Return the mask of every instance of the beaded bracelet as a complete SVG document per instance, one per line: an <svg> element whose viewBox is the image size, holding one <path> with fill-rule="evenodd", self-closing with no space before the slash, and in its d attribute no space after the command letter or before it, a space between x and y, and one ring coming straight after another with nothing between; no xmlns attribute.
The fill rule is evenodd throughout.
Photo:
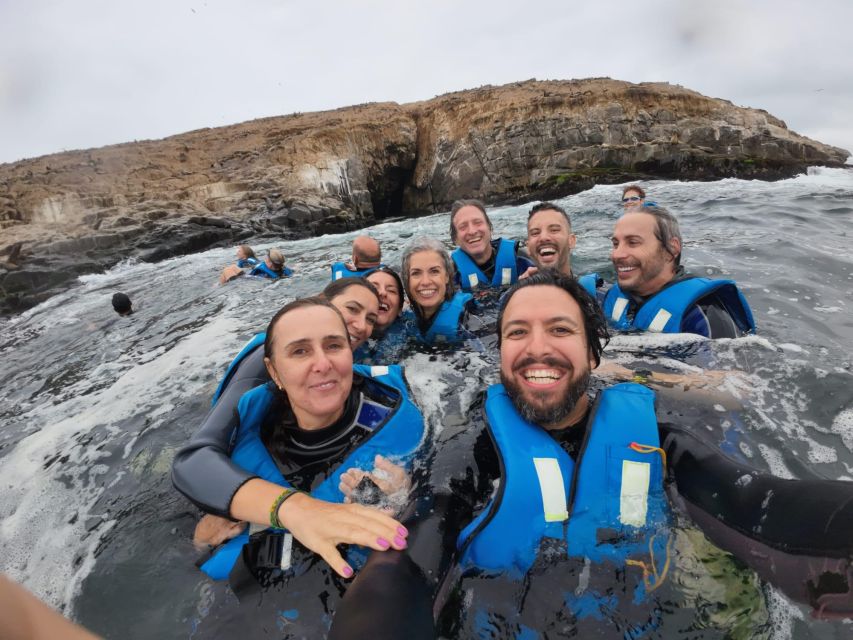
<svg viewBox="0 0 853 640"><path fill-rule="evenodd" d="M283 529L285 528L279 519L278 514L281 505L289 498L298 493L302 493L298 490L293 488L286 488L275 500L270 508L269 517L270 525L274 528L279 529Z"/></svg>

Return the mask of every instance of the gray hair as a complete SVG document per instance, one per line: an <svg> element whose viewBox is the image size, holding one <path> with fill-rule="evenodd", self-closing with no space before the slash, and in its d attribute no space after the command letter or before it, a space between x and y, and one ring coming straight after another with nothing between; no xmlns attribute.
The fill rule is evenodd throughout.
<svg viewBox="0 0 853 640"><path fill-rule="evenodd" d="M453 260L445 247L441 242L431 237L425 236L421 236L413 240L403 251L402 258L401 274L405 290L409 300L415 306L409 284L409 271L411 263L411 259L414 254L427 251L432 251L439 254L444 264L448 279L445 294L445 300L447 301L451 299L455 293L454 289L455 267Z"/></svg>
<svg viewBox="0 0 853 640"><path fill-rule="evenodd" d="M656 222L655 234L656 238L660 241L665 251L671 255L674 259L674 265L676 269L680 266L681 255L681 251L677 254L673 253L670 247L671 242L673 238L678 239L680 247L684 247L678 221L672 213L662 206L652 205L647 205L624 215L632 215L638 213L648 214L654 217Z"/></svg>

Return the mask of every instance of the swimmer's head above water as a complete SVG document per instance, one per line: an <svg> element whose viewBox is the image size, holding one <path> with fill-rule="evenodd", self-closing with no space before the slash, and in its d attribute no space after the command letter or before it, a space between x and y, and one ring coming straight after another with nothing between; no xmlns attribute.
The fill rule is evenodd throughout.
<svg viewBox="0 0 853 640"><path fill-rule="evenodd" d="M421 317L432 317L444 302L453 298L454 292L453 280L455 273L455 267L452 259L442 243L432 238L423 236L415 239L405 248L402 258L402 276L406 292L413 308Z"/></svg>
<svg viewBox="0 0 853 640"><path fill-rule="evenodd" d="M384 333L388 328L399 316L402 311L404 303L404 286L401 278L394 270L386 266L381 266L364 277L369 282L376 288L380 302L374 333Z"/></svg>
<svg viewBox="0 0 853 640"><path fill-rule="evenodd" d="M596 302L574 278L549 271L521 280L508 291L499 313L497 325L501 381L516 408L524 418L547 429L560 429L574 423L584 415L588 407L587 390L592 369L598 366L608 335L606 323Z"/></svg>
<svg viewBox="0 0 853 640"><path fill-rule="evenodd" d="M343 316L346 325L353 350L358 349L372 334L379 314L380 296L373 284L364 278L358 277L350 277L333 281L327 285L321 295L333 304Z"/></svg>
<svg viewBox="0 0 853 640"><path fill-rule="evenodd" d="M352 351L346 324L339 310L322 296L294 300L281 308L268 325L264 347L264 363L274 384L284 395L299 427L307 430L322 428L334 423L342 414L346 400L352 387Z"/></svg>

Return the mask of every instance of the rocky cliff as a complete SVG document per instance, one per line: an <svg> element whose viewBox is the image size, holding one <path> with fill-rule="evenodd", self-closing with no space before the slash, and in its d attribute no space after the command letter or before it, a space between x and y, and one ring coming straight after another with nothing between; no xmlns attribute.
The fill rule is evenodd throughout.
<svg viewBox="0 0 853 640"><path fill-rule="evenodd" d="M744 108L666 83L633 84L605 78L573 81L531 81L459 92L408 105L391 103L363 105L326 112L268 118L216 129L204 129L162 139L52 155L0 166L0 311L29 306L81 273L104 269L129 256L151 261L257 235L296 236L358 228L385 218L446 210L457 197L477 197L493 204L564 196L600 184L654 177L697 179L732 177L776 179L802 172L809 165L842 166L849 153L790 132L784 122L761 110Z"/></svg>

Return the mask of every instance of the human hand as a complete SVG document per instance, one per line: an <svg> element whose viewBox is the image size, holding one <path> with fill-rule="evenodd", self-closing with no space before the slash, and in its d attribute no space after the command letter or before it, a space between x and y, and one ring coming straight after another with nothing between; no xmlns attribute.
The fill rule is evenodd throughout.
<svg viewBox="0 0 853 640"><path fill-rule="evenodd" d="M239 535L246 526L246 522L235 522L231 520L210 514L207 514L200 519L196 526L193 538L193 543L200 548L206 545L217 546Z"/></svg>
<svg viewBox="0 0 853 640"><path fill-rule="evenodd" d="M411 487L411 480L403 467L395 464L381 455L376 455L374 462L374 471L369 473L363 470L355 468L348 469L341 477L339 488L346 496L345 501L348 503L358 501L357 489L365 477L369 478L386 496L394 496L401 493L407 493Z"/></svg>
<svg viewBox="0 0 853 640"><path fill-rule="evenodd" d="M299 542L322 557L339 575L348 578L353 576L353 570L344 560L337 548L338 544L354 544L380 551L391 549L401 550L406 548L408 531L396 520L376 509L357 504L338 504L315 499L306 494L300 493L287 499L279 509L279 520Z"/></svg>
<svg viewBox="0 0 853 640"><path fill-rule="evenodd" d="M518 280L525 279L538 273L539 271L538 267L534 266L530 267L518 276Z"/></svg>

